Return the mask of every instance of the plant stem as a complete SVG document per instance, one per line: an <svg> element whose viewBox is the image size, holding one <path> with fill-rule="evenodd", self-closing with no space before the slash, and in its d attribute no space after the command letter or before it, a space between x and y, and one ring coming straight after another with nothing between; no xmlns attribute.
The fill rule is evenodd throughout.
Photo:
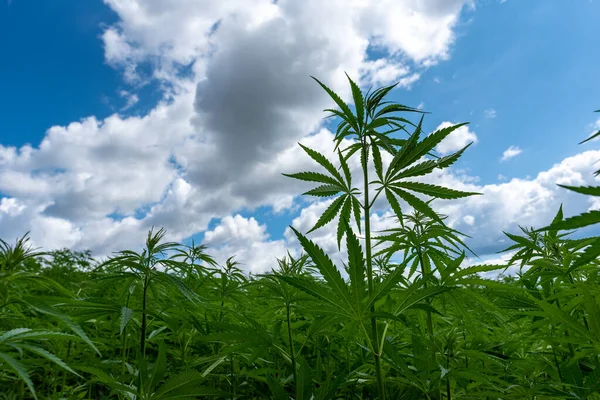
<svg viewBox="0 0 600 400"><path fill-rule="evenodd" d="M230 355L230 359L231 379L231 388L232 394L231 399L234 400L235 398L235 380L234 367L234 363L233 354Z"/></svg>
<svg viewBox="0 0 600 400"><path fill-rule="evenodd" d="M421 250L418 245L416 248L420 265L425 282L424 283L424 287L427 288L427 281L429 278L430 273L429 269L425 270L425 266L422 255ZM431 310L427 310L427 325L428 333L433 344L434 337L434 333Z"/></svg>
<svg viewBox="0 0 600 400"><path fill-rule="evenodd" d="M568 345L569 351L571 358L574 358L575 356L575 352L574 347L572 342L569 342ZM556 302L557 307L562 310L561 304L559 299L557 298L555 302ZM569 338L570 336L569 331L566 327L565 329L565 337Z"/></svg>
<svg viewBox="0 0 600 400"><path fill-rule="evenodd" d="M220 304L220 309L218 319L219 326L215 329L220 332L222 328L220 324L223 322L224 314L224 307L227 289L227 282L224 280L227 278L222 275L221 277L221 281ZM219 353L220 347L221 342L217 342L215 346L215 354Z"/></svg>
<svg viewBox="0 0 600 400"><path fill-rule="evenodd" d="M142 357L146 356L145 355L146 335L147 323L146 319L147 292L149 280L146 276L145 278L143 287L142 310L141 322L140 345L140 352Z"/></svg>
<svg viewBox="0 0 600 400"><path fill-rule="evenodd" d="M290 302L286 303L287 323L288 336L290 352L291 362L292 364L293 374L295 393L297 393L297 376L296 365L295 354L292 335L291 327L290 306Z"/></svg>
<svg viewBox="0 0 600 400"><path fill-rule="evenodd" d="M125 325L123 329L122 336L121 354L122 358L121 369L121 380L124 381L125 377L125 373L127 357L127 325ZM126 303L126 307L129 308L130 298L131 296L131 292L128 292Z"/></svg>
<svg viewBox="0 0 600 400"><path fill-rule="evenodd" d="M446 375L446 392L447 400L451 400L451 383L449 377L449 375ZM448 349L448 354L446 358L446 369L449 370L450 368L450 359L452 351L452 346L453 345L449 344Z"/></svg>
<svg viewBox="0 0 600 400"><path fill-rule="evenodd" d="M588 329L589 331L589 327L587 319L585 315L586 314L582 315L584 324L587 330ZM572 285L576 284L571 273L568 274L567 274L569 281L571 284ZM579 297L579 294L576 294L576 297ZM562 258L561 256L561 260L562 262Z"/></svg>
<svg viewBox="0 0 600 400"><path fill-rule="evenodd" d="M64 361L67 363L69 362L72 344L72 341L70 340L69 339L68 344L67 353ZM66 369L63 373L62 387L61 389L63 393L64 393L66 385L67 376L67 372Z"/></svg>
<svg viewBox="0 0 600 400"><path fill-rule="evenodd" d="M143 290L142 305L142 310L140 336L140 360L145 359L146 331L147 327L146 314L146 303L147 291L149 284L149 279L147 274L144 278ZM138 370L138 392L142 393L143 388L142 386L143 374L141 368L141 361Z"/></svg>
<svg viewBox="0 0 600 400"><path fill-rule="evenodd" d="M434 338L434 329L433 325L432 314L430 310L426 310L427 322L427 329L430 340L433 350L433 356L435 361L437 351L436 350L436 344ZM428 287L427 282L431 274L430 269L425 266L420 246L417 245L416 249L424 281L424 286L425 290ZM438 388L438 398L441 398L441 388ZM449 390L448 386L446 390Z"/></svg>
<svg viewBox="0 0 600 400"><path fill-rule="evenodd" d="M367 164L367 160L368 150L366 138L362 138L362 155L365 162L363 166L364 188L365 233L366 260L367 268L367 276L369 296L373 296L373 273L372 266L371 243L370 220L370 210L371 206L369 203L369 184ZM382 400L385 399L385 390L381 366L381 354L379 354L379 341L376 317L371 317L371 326L376 375L378 391L378 398ZM371 314L375 312L375 306L371 305L370 310Z"/></svg>

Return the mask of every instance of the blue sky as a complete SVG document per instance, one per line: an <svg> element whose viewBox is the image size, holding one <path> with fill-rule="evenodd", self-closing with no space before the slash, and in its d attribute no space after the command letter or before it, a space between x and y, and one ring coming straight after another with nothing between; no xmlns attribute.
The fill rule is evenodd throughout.
<svg viewBox="0 0 600 400"><path fill-rule="evenodd" d="M361 49L360 35L382 48L358 60L340 50L328 62L310 69L311 46L324 37L335 50L351 45L310 27L311 3L283 2L252 7L233 1L227 10L194 8L182 0L168 6L139 3L139 7L127 7L115 1L17 0L0 4L0 33L4 63L0 63L0 149L18 148L28 143L34 148L33 156L0 160L5 173L0 179L0 196L5 199L0 211L0 236L17 236L24 227L31 227L33 240L45 246L93 247L101 254L122 244L136 246L142 237L122 241L126 235L134 237L154 223L164 223L177 239L204 238L204 230L210 230L208 243L224 253L245 247L279 250L294 245L284 233L294 218L301 225L311 218L309 203L290 197L297 193L289 187L259 193L225 184L235 171L263 171L268 165L288 167L284 159L265 161L259 150L239 153L230 164L213 149L208 144L238 143L235 135L243 135L249 121L224 121L231 78L223 65L239 65L240 82L254 81L246 65L258 65L262 84L284 80L288 74L302 82L280 90L304 90L312 97L316 93L308 76L313 73L334 86L342 69L359 76L371 56L380 56L391 65L403 66L420 77L393 92L393 99L412 106L422 104L427 111L426 126L431 131L444 122L470 122L469 131L478 140L455 167L453 178L491 193L533 190L531 204L515 204L522 214L539 207L540 215L527 217L531 223L544 221L560 201L572 206L566 214L574 214L589 206L584 200L570 199L549 188L546 178L535 180L540 172L563 179L588 179L583 161L585 151L598 150L597 141L580 147L577 143L591 132L598 116L591 111L600 108L597 39L600 35L599 1L515 0L450 1L447 7L438 2L421 8L408 0L398 15L410 15L410 6L427 18L431 27L409 22L415 38L397 38L393 21L374 26L329 22L356 33L356 49ZM276 153L315 133L323 97L308 101L273 94L299 113L288 143L279 143L276 134L256 138ZM478 231L465 221L502 217L503 208L480 199L478 204L465 203L455 223L483 236L486 229L516 227L516 221L486 224ZM289 54L269 29L278 29L298 43L308 36L307 56ZM115 159L99 157L108 147L113 154L131 154L131 143L150 143L137 158ZM275 101L258 90L256 107L268 117ZM302 64L299 74L285 70L279 77L275 62ZM98 123L86 125L78 132L66 126L93 116ZM217 100L204 103L199 99L203 92L224 97L221 110ZM237 43L253 46L263 58L252 59ZM504 162L499 159L511 145L522 152ZM48 140L50 127L59 127L69 134ZM272 127L265 121L256 121L257 132ZM177 171L170 169L168 159L172 157L180 164ZM377 32L382 38L377 44L366 32ZM373 15L356 10L365 21L373 21ZM45 137L49 143L47 150L36 151ZM287 19L286 28L277 27L277 18ZM138 187L136 177L153 183ZM222 162L220 170L201 175ZM500 244L480 244L487 251ZM139 167L139 175L122 173ZM269 65L262 59L276 52ZM467 214L469 206L482 216ZM422 62L426 57L434 61L430 66ZM243 25L255 17L259 23ZM63 234L65 240L47 238ZM153 164L146 158L159 156ZM256 179L256 172L245 180Z"/></svg>
<svg viewBox="0 0 600 400"><path fill-rule="evenodd" d="M100 1L79 2L75 1L51 1L15 1L8 5L4 2L0 7L0 34L5 61L0 65L1 83L4 95L0 100L3 111L0 123L3 144L21 145L26 142L39 143L50 126L58 124L67 124L88 115L108 116L112 111L105 98L115 102L116 91L122 84L121 74L104 63L104 52L99 37L103 25L116 21L116 15Z"/></svg>

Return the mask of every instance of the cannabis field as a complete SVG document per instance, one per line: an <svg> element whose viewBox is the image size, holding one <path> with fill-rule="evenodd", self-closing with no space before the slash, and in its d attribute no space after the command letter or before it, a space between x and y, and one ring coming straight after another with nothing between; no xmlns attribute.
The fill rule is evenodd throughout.
<svg viewBox="0 0 600 400"><path fill-rule="evenodd" d="M149 231L143 251L122 250L107 259L95 260L89 252L32 248L26 236L0 242L0 399L302 399L600 399L600 238L572 235L577 229L600 222L600 210L576 215L560 208L547 226L524 227L518 232L508 232L510 261L503 265L478 264L465 236L445 224L446 217L436 212L436 204L478 194L427 183L427 175L453 165L469 147L440 158L433 149L463 123L428 134L421 130L425 114L419 110L386 100L393 85L364 92L349 78L353 99L350 105L315 78L337 108L326 110L336 123L335 152L329 155L301 146L315 164L314 172L281 171L287 177L315 184L304 195L333 199L311 231L335 223L338 245L348 257L337 265L317 243L292 227L304 253L274 260L270 274L246 276L234 256L219 266L204 245L169 243L162 228ZM395 227L381 232L370 227L374 201L385 201L396 215ZM563 187L584 196L600 196L600 187ZM511 266L520 267L516 275L490 279ZM357 159L362 173L354 177L348 163Z"/></svg>

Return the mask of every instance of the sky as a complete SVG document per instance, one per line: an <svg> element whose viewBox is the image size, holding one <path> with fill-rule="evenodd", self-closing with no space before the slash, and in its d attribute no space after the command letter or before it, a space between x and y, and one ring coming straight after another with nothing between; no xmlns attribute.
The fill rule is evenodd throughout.
<svg viewBox="0 0 600 400"><path fill-rule="evenodd" d="M49 248L89 249L99 257L124 248L140 248L150 227L164 227L173 241L205 243L220 262L234 254L247 272L265 272L276 265L275 258L299 250L289 224L306 233L330 203L300 196L308 187L280 174L315 169L298 142L331 156L333 135L322 111L332 103L309 76L316 76L351 102L345 71L364 88L400 82L389 99L428 110L423 127L429 132L454 123L470 122L435 148L442 155L474 142L460 161L451 168L430 178L435 184L479 192L483 195L455 201L436 201L433 208L448 216L448 224L472 237L467 242L485 261L509 244L502 232L518 232L518 225L539 227L550 221L562 203L567 217L600 205L555 184L598 184L592 173L600 156L599 142L577 144L600 127L600 80L597 73L600 2L595 0L402 0L231 0L224 2L197 0L8 0L0 0L0 237L10 242L28 232L34 245ZM338 261L345 255L336 246L334 223L309 235ZM384 203L376 205L372 218L374 229L384 229L394 222Z"/></svg>

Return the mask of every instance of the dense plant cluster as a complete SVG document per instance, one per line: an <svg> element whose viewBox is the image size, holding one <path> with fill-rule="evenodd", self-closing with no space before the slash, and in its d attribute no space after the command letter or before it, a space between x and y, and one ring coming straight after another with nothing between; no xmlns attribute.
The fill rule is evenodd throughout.
<svg viewBox="0 0 600 400"><path fill-rule="evenodd" d="M477 194L429 184L426 176L452 165L467 148L442 158L434 155L434 148L462 124L444 128L426 136L422 130L422 111L385 100L393 85L364 93L350 80L353 108L317 80L339 108L327 110L340 121L336 131L334 162L311 148L302 147L322 171L292 173L287 176L316 184L306 195L333 199L312 230L336 222L338 245L347 255L341 272L321 247L292 227L305 253L280 259L269 274L246 277L233 257L219 266L203 245L184 245L164 241L164 230L150 231L142 251L121 251L103 263L95 261L89 253L64 250L41 254L29 246L26 236L14 243L0 242L0 399L168 399L191 398L247 399L600 399L600 281L599 272L600 238L571 239L572 230L600 221L599 210L564 219L562 207L548 227L522 228L522 234L505 233L514 244L505 250L515 253L507 265L472 265L465 261L470 251L463 242L464 235L447 226L433 203ZM396 215L396 226L378 233L370 227L375 201L386 202ZM520 265L518 275L494 279L486 278L485 272L505 270L510 265ZM566 188L587 195L600 195L600 187ZM356 158L362 174L352 177L350 164ZM405 115L418 115L418 122L411 122Z"/></svg>

